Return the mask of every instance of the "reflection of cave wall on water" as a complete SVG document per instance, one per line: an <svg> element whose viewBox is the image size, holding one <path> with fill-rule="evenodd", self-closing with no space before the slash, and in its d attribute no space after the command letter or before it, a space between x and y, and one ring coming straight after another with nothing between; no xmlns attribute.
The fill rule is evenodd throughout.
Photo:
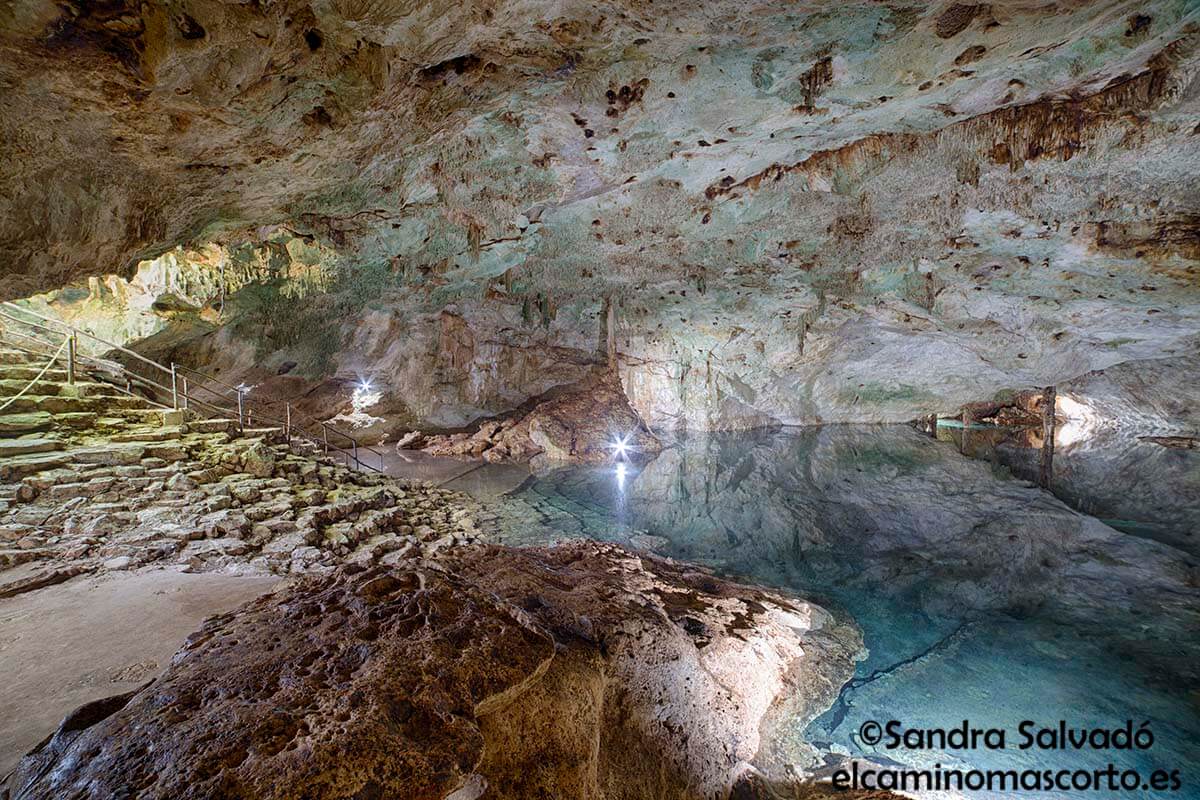
<svg viewBox="0 0 1200 800"><path fill-rule="evenodd" d="M611 469L568 468L542 476L540 493L610 510L620 508L630 529L666 539L665 553L714 564L731 573L803 588L854 610L857 585L880 586L933 616L954 617L974 613L1043 614L1094 630L1119 628L1116 615L1136 631L1137 621L1191 580L1181 553L1123 534L1069 510L1052 496L977 461L962 459L949 447L907 427L832 427L775 433L692 437L659 455L619 489ZM1129 606L1120 610L1095 604L1095 581L1137 590ZM1125 646L1139 648L1134 635ZM592 525L603 531L603 516ZM1162 625L1188 624L1182 619Z"/></svg>
<svg viewBox="0 0 1200 800"><path fill-rule="evenodd" d="M1200 555L1200 541L1196 537L1200 527L1200 473L1195 450L1165 446L1128 431L1100 427L1078 441L1063 445L1061 438L1056 442L1049 490L1076 509L1126 533L1169 544L1193 555ZM1018 477L1034 483L1039 480L1041 454L1044 446L1037 432L969 430L965 449L961 430L946 430L941 436L966 455L1005 467Z"/></svg>
<svg viewBox="0 0 1200 800"><path fill-rule="evenodd" d="M1057 398L1058 423L1051 440L1042 427L964 426L941 421L935 435L967 456L988 461L1023 479L1043 485L1074 508L1131 535L1166 543L1193 555L1200 554L1200 499L1200 463L1196 447L1200 439L1200 418L1194 398L1194 384L1200 376L1200 361L1191 356L1128 363L1086 374L1060 387Z"/></svg>

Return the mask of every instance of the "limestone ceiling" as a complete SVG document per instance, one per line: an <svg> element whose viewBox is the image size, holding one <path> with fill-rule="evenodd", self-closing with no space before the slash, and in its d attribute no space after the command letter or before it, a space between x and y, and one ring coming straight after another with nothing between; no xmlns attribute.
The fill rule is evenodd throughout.
<svg viewBox="0 0 1200 800"><path fill-rule="evenodd" d="M1179 180L1196 173L1195 92L1188 93L1199 12L1189 2L1003 2L990 4L870 2L354 2L22 2L0 11L4 179L0 185L0 242L5 296L22 295L85 275L129 269L133 261L180 242L253 236L255 225L280 224L343 249L351 262L388 260L437 272L450 285L499 276L512 267L549 289L638 290L666 274L687 278L715 269L855 273L872 259L929 257L962 222L947 189L972 194L975 207L1029 206L1029 176L980 183L980 172L1097 152L1037 178L1062 183L1033 209L1040 217L1089 221L1094 215L1077 189L1123 193L1128 218L1183 227L1182 246L1195 246L1196 197ZM1153 136L1175 155L1151 173L1134 163L1119 176L1101 152L1119 137Z"/></svg>

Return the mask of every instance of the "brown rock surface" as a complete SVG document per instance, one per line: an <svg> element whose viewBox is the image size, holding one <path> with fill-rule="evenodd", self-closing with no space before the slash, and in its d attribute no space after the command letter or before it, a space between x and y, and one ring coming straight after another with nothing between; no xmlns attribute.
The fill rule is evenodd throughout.
<svg viewBox="0 0 1200 800"><path fill-rule="evenodd" d="M856 630L811 604L723 581L678 563L635 556L612 545L577 543L549 549L462 548L437 561L414 561L392 570L347 567L211 620L180 651L164 675L124 701L72 719L23 761L9 783L10 797L271 798L475 798L579 797L604 798L725 796L755 758L768 765L782 756L762 746L771 733L759 726L786 702L803 716L820 712L849 674L862 643Z"/></svg>
<svg viewBox="0 0 1200 800"><path fill-rule="evenodd" d="M628 446L627 457L637 458L639 454L655 454L661 450L661 444L630 405L618 375L605 369L547 397L527 404L528 408L502 419L485 421L474 432L443 435L409 432L396 443L399 449L420 449L431 455L480 458L491 463L508 461L523 462L538 456L554 461L604 463L615 458L614 443L619 439Z"/></svg>

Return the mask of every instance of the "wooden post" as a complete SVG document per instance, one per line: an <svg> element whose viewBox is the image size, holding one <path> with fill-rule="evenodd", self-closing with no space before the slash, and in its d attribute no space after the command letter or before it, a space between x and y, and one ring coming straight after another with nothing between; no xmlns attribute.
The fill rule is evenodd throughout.
<svg viewBox="0 0 1200 800"><path fill-rule="evenodd" d="M969 428L973 420L973 416L969 408L964 407L962 414L962 429L960 441L960 452L965 454L967 450L968 434Z"/></svg>
<svg viewBox="0 0 1200 800"><path fill-rule="evenodd" d="M182 385L181 396L182 408L186 410L189 408L188 388L188 384L186 376L181 376Z"/></svg>
<svg viewBox="0 0 1200 800"><path fill-rule="evenodd" d="M76 357L76 337L73 331L68 337L67 342L67 377L68 385L75 385Z"/></svg>
<svg viewBox="0 0 1200 800"><path fill-rule="evenodd" d="M1055 412L1056 408L1056 390L1055 386L1049 386L1043 391L1042 409L1043 444L1040 455L1040 485L1044 488L1049 488L1052 476L1054 443L1056 426Z"/></svg>
<svg viewBox="0 0 1200 800"><path fill-rule="evenodd" d="M173 361L171 364L171 378L172 404L173 409L178 410L180 407L178 385L178 378L176 365Z"/></svg>

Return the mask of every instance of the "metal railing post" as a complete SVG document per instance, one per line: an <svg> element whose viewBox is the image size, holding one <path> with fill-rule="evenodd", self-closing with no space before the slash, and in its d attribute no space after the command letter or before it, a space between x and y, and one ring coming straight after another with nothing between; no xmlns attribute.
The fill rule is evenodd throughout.
<svg viewBox="0 0 1200 800"><path fill-rule="evenodd" d="M286 413L285 418L285 441L290 444L291 432L291 408L290 402L285 404L285 409Z"/></svg>
<svg viewBox="0 0 1200 800"><path fill-rule="evenodd" d="M321 423L322 432L324 448L324 453L328 455L328 432L327 427L325 423Z"/></svg>
<svg viewBox="0 0 1200 800"><path fill-rule="evenodd" d="M352 449L353 457L355 462L356 468L361 466L358 456L358 449L357 440L352 438Z"/></svg>
<svg viewBox="0 0 1200 800"><path fill-rule="evenodd" d="M243 389L239 387L237 390L237 407L239 434L244 434L245 430L244 419L244 393Z"/></svg>
<svg viewBox="0 0 1200 800"><path fill-rule="evenodd" d="M170 366L171 378L172 406L173 410L179 410L180 407L178 385L178 376L175 362L172 361Z"/></svg>
<svg viewBox="0 0 1200 800"><path fill-rule="evenodd" d="M188 386L187 376L181 376L182 386L182 393L181 397L182 401L182 408L186 410L189 408Z"/></svg>
<svg viewBox="0 0 1200 800"><path fill-rule="evenodd" d="M76 354L76 340L75 335L73 332L67 336L67 379L68 385L75 385Z"/></svg>

